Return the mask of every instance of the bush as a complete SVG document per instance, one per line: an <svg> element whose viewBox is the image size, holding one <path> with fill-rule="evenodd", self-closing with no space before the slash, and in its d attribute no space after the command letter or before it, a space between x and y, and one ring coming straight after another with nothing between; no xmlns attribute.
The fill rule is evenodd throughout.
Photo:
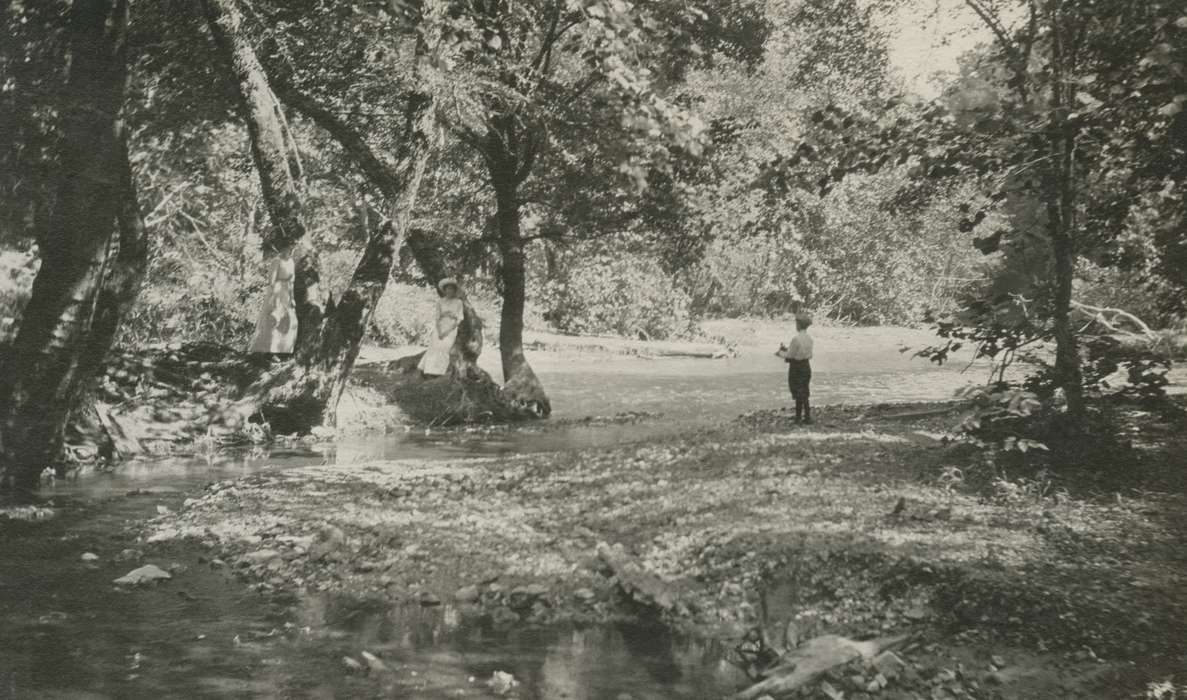
<svg viewBox="0 0 1187 700"><path fill-rule="evenodd" d="M0 341L7 340L9 335L15 328L21 313L30 296L33 281L40 263L32 252L2 251L0 255Z"/></svg>
<svg viewBox="0 0 1187 700"><path fill-rule="evenodd" d="M637 257L618 258L602 255L579 260L565 270L561 278L545 282L537 296L546 321L561 332L575 334L611 334L649 339L664 339L691 335L694 327L689 311L690 301L686 292L676 288L672 280L655 261Z"/></svg>

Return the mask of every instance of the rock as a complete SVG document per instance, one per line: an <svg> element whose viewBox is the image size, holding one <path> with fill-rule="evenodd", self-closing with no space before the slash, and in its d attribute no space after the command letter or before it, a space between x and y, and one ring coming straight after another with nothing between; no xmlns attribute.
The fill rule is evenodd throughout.
<svg viewBox="0 0 1187 700"><path fill-rule="evenodd" d="M364 666L354 659L348 656L344 656L342 660L349 670L353 672L361 672L364 670Z"/></svg>
<svg viewBox="0 0 1187 700"><path fill-rule="evenodd" d="M138 559L141 557L141 553L137 550L128 548L121 551L115 558L116 561L129 561Z"/></svg>
<svg viewBox="0 0 1187 700"><path fill-rule="evenodd" d="M84 562L97 562L100 558L99 556L90 552L86 552L81 555L80 559Z"/></svg>
<svg viewBox="0 0 1187 700"><path fill-rule="evenodd" d="M898 655L891 651L885 651L873 659L872 664L873 668L886 678L892 680L900 676L907 665Z"/></svg>
<svg viewBox="0 0 1187 700"><path fill-rule="evenodd" d="M327 440L335 438L337 434L337 430L334 428L323 426L316 426L311 431L311 435L316 438L322 440Z"/></svg>
<svg viewBox="0 0 1187 700"><path fill-rule="evenodd" d="M361 655L367 664L371 671L378 672L385 672L389 669L384 662L377 656L367 651L362 651Z"/></svg>
<svg viewBox="0 0 1187 700"><path fill-rule="evenodd" d="M999 669L1005 667L1007 663L1004 657L1000 655L992 655L991 660L992 664Z"/></svg>
<svg viewBox="0 0 1187 700"><path fill-rule="evenodd" d="M844 693L835 688L826 680L821 682L820 689L823 694L831 700L844 700ZM761 697L772 697L769 695L765 695Z"/></svg>
<svg viewBox="0 0 1187 700"><path fill-rule="evenodd" d="M548 594L548 588L538 584L533 584L515 588L510 593L509 602L509 606L515 609L520 610L530 608L538 601Z"/></svg>
<svg viewBox="0 0 1187 700"><path fill-rule="evenodd" d="M167 515L172 513L171 509L163 505L157 505L156 509L159 515Z"/></svg>
<svg viewBox="0 0 1187 700"><path fill-rule="evenodd" d="M848 682L852 689L862 691L866 689L868 682L862 674L854 674L848 677Z"/></svg>
<svg viewBox="0 0 1187 700"><path fill-rule="evenodd" d="M459 603L466 604L472 604L477 602L480 597L480 592L478 587L474 585L468 585L457 590L454 595L454 600Z"/></svg>
<svg viewBox="0 0 1187 700"><path fill-rule="evenodd" d="M957 676L956 672L950 669L942 669L935 677L934 681L941 683L948 683L957 681Z"/></svg>
<svg viewBox="0 0 1187 700"><path fill-rule="evenodd" d="M1000 673L996 671L985 673L984 680L987 684L997 686L1003 685L1005 680L1004 676Z"/></svg>
<svg viewBox="0 0 1187 700"><path fill-rule="evenodd" d="M249 565L258 564L263 564L281 557L280 551L272 549L265 549L247 553L242 556L241 561L246 561Z"/></svg>
<svg viewBox="0 0 1187 700"><path fill-rule="evenodd" d="M595 592L587 588L580 588L573 593L574 597L583 602L588 603L592 601L596 598Z"/></svg>
<svg viewBox="0 0 1187 700"><path fill-rule="evenodd" d="M66 612L54 611L40 616L38 619L39 624L48 625L57 624L63 622L69 618Z"/></svg>
<svg viewBox="0 0 1187 700"><path fill-rule="evenodd" d="M425 591L420 594L419 600L420 605L427 607L437 606L441 605L441 599L429 591Z"/></svg>
<svg viewBox="0 0 1187 700"><path fill-rule="evenodd" d="M929 615L927 609L921 605L917 605L907 610L904 614L909 620L920 621L926 619Z"/></svg>
<svg viewBox="0 0 1187 700"><path fill-rule="evenodd" d="M888 685L888 681L886 677L879 673L870 681L865 690L870 693L875 693L886 687Z"/></svg>
<svg viewBox="0 0 1187 700"><path fill-rule="evenodd" d="M506 695L513 691L520 684L512 674L501 671L495 671L487 682L487 686L496 694L502 696Z"/></svg>
<svg viewBox="0 0 1187 700"><path fill-rule="evenodd" d="M154 565L150 564L133 570L127 574L113 581L114 585L129 586L136 586L171 579L172 575Z"/></svg>

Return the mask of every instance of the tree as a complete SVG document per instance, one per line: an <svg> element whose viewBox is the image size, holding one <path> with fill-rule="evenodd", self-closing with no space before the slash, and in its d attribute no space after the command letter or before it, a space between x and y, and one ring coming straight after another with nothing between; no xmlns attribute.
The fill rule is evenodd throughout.
<svg viewBox="0 0 1187 700"><path fill-rule="evenodd" d="M15 341L4 358L0 384L0 454L5 480L20 493L36 489L41 471L55 462L68 414L109 347L119 319L138 289L145 253L145 240L128 159L127 136L122 115L127 85L126 43L129 4L124 0L75 0L70 7L67 34L70 67L64 90L61 125L62 140L57 191L47 225L38 240L42 262Z"/></svg>
<svg viewBox="0 0 1187 700"><path fill-rule="evenodd" d="M1177 207L1184 180L1158 151L1172 146L1177 105L1187 100L1182 74L1183 34L1171 4L1111 2L1091 3L966 0L996 39L990 49L967 56L964 75L940 101L922 105L900 100L846 107L830 105L812 116L813 126L796 154L775 160L763 181L781 188L828 190L851 174L878 172L891 165L907 166L912 176L897 199L903 201L934 197L939 183L956 180L975 184L983 193L962 203L961 233L980 232L973 244L995 262L988 282L969 290L962 313L939 325L948 345L928 351L938 361L963 342L975 341L982 356L1011 357L1028 345L1052 340L1056 359L1039 380L1065 392L1068 414L1076 423L1083 416L1085 383L1077 323L1084 307L1072 297L1083 260L1118 264L1120 243L1140 234L1135 226L1154 192Z"/></svg>
<svg viewBox="0 0 1187 700"><path fill-rule="evenodd" d="M479 156L494 200L487 236L498 254L498 279L502 300L499 343L506 392L542 416L551 412L549 399L523 352L523 322L527 282L527 247L532 238L524 233L524 213L542 208L548 186L533 188L532 178L552 153L573 168L607 159L642 189L652 166L683 150L700 151L700 123L662 95L650 66L684 29L677 11L665 16L622 1L586 3L569 0L536 0L527 3L467 2L455 4L453 14L463 36L481 39L464 57L471 78L452 124L460 139Z"/></svg>
<svg viewBox="0 0 1187 700"><path fill-rule="evenodd" d="M256 392L266 395L264 414L278 431L303 431L317 425L333 426L338 405L372 313L389 280L403 238L408 227L420 185L435 139L435 98L423 89L412 89L405 97L404 124L395 166L384 172L390 178L385 194L389 199L388 221L372 233L347 288L323 320L315 310L298 315L307 339L297 350L296 364L268 377ZM264 198L277 233L274 237L280 248L292 247L305 235L297 186L299 159L281 109L253 47L247 39L235 0L204 0L209 27L235 77L260 176ZM313 306L312 291L305 292L305 304ZM417 62L424 53L418 47Z"/></svg>

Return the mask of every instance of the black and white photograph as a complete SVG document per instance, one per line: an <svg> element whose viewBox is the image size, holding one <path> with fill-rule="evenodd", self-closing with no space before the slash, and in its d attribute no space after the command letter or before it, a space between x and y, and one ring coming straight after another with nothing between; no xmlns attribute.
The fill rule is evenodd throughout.
<svg viewBox="0 0 1187 700"><path fill-rule="evenodd" d="M0 700L370 700L1187 700L1187 0L0 0Z"/></svg>

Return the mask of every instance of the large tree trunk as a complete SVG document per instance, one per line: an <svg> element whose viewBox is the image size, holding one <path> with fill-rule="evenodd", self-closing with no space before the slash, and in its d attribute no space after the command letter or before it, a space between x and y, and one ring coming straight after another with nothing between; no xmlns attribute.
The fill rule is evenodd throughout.
<svg viewBox="0 0 1187 700"><path fill-rule="evenodd" d="M301 245L307 231L301 212L302 200L298 185L301 177L300 162L280 104L273 93L264 70L251 43L243 30L241 17L236 0L202 0L202 5L214 40L230 69L236 83L240 110L249 132L252 154L259 175L262 193L272 226L264 241L264 251L296 256L296 273L294 294L298 321L297 350L306 347L317 338L323 310L319 299L317 254L309 247Z"/></svg>
<svg viewBox="0 0 1187 700"><path fill-rule="evenodd" d="M125 43L128 14L128 0L74 0L69 17L70 69L65 91L61 169L62 177L41 250L42 263L18 333L0 374L0 461L6 483L21 493L36 489L41 471L54 462L60 450L64 425L85 384L110 345L120 315L135 292L143 265L143 233L133 232L120 244L124 251L112 261L114 231L117 219L135 228L131 212L135 210L126 155L126 134L121 117L127 78Z"/></svg>
<svg viewBox="0 0 1187 700"><path fill-rule="evenodd" d="M497 205L495 224L501 263L499 270L502 293L499 340L505 392L541 418L551 414L551 405L542 385L527 360L523 348L523 319L526 295L525 251L520 229L521 215L516 178L508 172L497 170L492 173Z"/></svg>

